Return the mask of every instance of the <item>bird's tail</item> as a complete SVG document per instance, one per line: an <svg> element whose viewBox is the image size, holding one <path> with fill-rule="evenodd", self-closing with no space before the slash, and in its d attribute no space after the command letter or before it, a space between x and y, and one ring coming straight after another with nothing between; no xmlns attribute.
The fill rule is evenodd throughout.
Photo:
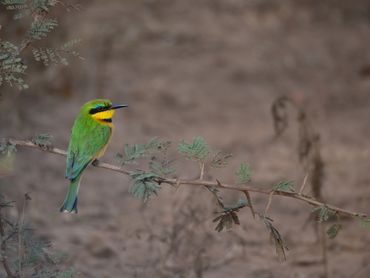
<svg viewBox="0 0 370 278"><path fill-rule="evenodd" d="M80 184L80 177L75 178L77 179L72 180L69 186L68 192L66 196L63 204L61 208L60 209L61 212L70 213L76 213L78 212L77 207L77 203L78 199L77 197Z"/></svg>

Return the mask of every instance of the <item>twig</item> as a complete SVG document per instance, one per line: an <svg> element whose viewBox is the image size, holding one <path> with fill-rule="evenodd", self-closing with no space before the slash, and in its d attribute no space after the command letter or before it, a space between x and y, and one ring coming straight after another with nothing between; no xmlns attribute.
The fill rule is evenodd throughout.
<svg viewBox="0 0 370 278"><path fill-rule="evenodd" d="M5 236L5 228L3 222L3 218L1 210L1 206L0 209L0 233L1 239L0 256L0 260L2 263L4 267L6 273L9 278L18 278L12 272L8 262L7 259L6 252L7 248Z"/></svg>
<svg viewBox="0 0 370 278"><path fill-rule="evenodd" d="M308 179L309 173L309 172L308 170L303 180L301 187L299 191L299 194L302 194L303 192Z"/></svg>
<svg viewBox="0 0 370 278"><path fill-rule="evenodd" d="M327 238L326 232L325 223L320 223L320 232L322 252L322 262L324 269L324 273L323 277L326 278L330 278L329 265L328 256L327 241L326 236Z"/></svg>
<svg viewBox="0 0 370 278"><path fill-rule="evenodd" d="M205 167L205 163L204 162L200 162L200 175L199 180L203 180L204 178Z"/></svg>
<svg viewBox="0 0 370 278"><path fill-rule="evenodd" d="M249 206L253 217L255 220L255 215L256 215L252 202L250 195L248 191L249 190L244 190L243 192L246 197L248 201Z"/></svg>
<svg viewBox="0 0 370 278"><path fill-rule="evenodd" d="M223 189L227 190L238 191L243 193L248 192L252 192L261 194L270 195L272 190L265 190L257 188L252 187L240 186L233 184L216 183L218 181L194 180L188 180L176 178L161 178L156 181L164 183L177 186L181 185L204 186L209 186ZM301 201L315 207L325 206L332 211L338 214L346 215L352 217L367 217L367 215L363 213L354 212L349 210L343 209L317 200L309 196L295 192L274 191L274 195L287 197ZM24 140L8 139L9 143L14 145L37 149L47 152L60 155L65 156L67 155L66 151L54 147L46 148L33 143L33 142ZM122 167L102 162L100 162L93 166L100 168L106 169L128 175L131 173L127 170L122 168Z"/></svg>
<svg viewBox="0 0 370 278"><path fill-rule="evenodd" d="M17 245L18 251L18 276L21 278L22 276L22 265L23 251L23 247L22 249L23 243L22 234L24 222L25 214L25 212L27 205L28 200L32 200L31 199L27 192L24 196L22 211L18 221L18 247Z"/></svg>
<svg viewBox="0 0 370 278"><path fill-rule="evenodd" d="M23 42L21 47L20 48L18 52L18 55L22 53L24 50L30 46L32 41L30 40L32 39L27 39L27 40Z"/></svg>
<svg viewBox="0 0 370 278"><path fill-rule="evenodd" d="M272 190L269 195L268 201L266 206L265 209L264 213L264 217L266 217L269 209L271 205L272 199L275 192L276 191Z"/></svg>

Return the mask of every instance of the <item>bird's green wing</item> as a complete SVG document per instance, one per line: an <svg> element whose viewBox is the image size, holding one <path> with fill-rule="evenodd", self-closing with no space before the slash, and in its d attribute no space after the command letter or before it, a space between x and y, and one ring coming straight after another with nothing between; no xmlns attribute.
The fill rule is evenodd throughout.
<svg viewBox="0 0 370 278"><path fill-rule="evenodd" d="M67 159L66 176L69 180L73 180L77 178L82 172L93 160L93 156L91 155L81 153L80 154L78 150L73 150L68 153Z"/></svg>
<svg viewBox="0 0 370 278"><path fill-rule="evenodd" d="M72 130L68 151L66 166L66 176L69 180L73 180L77 178L82 172L97 156L101 150L105 147L109 140L111 133L111 129L106 126L102 126L93 122L87 121L83 121L83 119L77 119Z"/></svg>

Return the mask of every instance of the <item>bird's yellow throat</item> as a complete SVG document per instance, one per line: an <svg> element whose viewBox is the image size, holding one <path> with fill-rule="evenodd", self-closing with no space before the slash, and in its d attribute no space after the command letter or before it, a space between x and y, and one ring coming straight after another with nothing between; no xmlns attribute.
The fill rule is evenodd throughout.
<svg viewBox="0 0 370 278"><path fill-rule="evenodd" d="M112 127L113 125L111 121L112 118L115 112L115 110L106 110L108 111L104 111L96 113L90 116L101 124L103 124Z"/></svg>

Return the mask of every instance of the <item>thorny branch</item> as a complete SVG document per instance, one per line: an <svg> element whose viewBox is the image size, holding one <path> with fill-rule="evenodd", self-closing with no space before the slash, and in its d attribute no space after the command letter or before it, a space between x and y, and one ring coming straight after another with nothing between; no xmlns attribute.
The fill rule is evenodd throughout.
<svg viewBox="0 0 370 278"><path fill-rule="evenodd" d="M227 184L216 181L196 180L188 180L176 178L159 178L155 181L159 183L163 183L175 186L185 185L213 187L234 191L238 191L244 194L248 197L250 192L267 195L271 196L272 191L273 195L287 197L301 201L315 207L325 207L337 214L346 215L352 217L367 217L367 214L355 212L322 202L301 193L271 190L265 190L253 187L241 186L233 184ZM60 149L53 147L46 147L38 145L30 141L13 139L8 139L8 143L18 146L32 148L59 155L66 156L67 154L65 150ZM100 162L94 164L95 167L106 169L121 173L127 175L131 174L129 171L119 166L98 161Z"/></svg>

